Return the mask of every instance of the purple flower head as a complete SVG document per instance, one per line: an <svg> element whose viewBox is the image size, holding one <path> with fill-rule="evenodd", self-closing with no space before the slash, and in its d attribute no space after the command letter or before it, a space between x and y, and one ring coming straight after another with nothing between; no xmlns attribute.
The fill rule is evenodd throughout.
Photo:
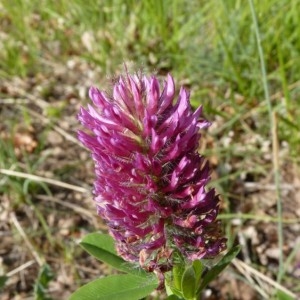
<svg viewBox="0 0 300 300"><path fill-rule="evenodd" d="M78 131L79 139L91 152L95 163L96 178L94 192L98 213L107 223L110 233L115 239L118 253L126 260L136 262L149 271L165 272L173 266L172 253L177 250L188 260L214 257L226 248L226 242L220 230L220 225L216 220L220 201L213 188L207 191L205 187L209 181L209 166L197 151L200 139L199 129L208 127L210 123L202 117L202 106L193 112L189 100L189 93L182 86L177 97L173 77L169 74L162 86L154 75L150 77L127 74L119 77L110 94L92 87L88 93L94 105L88 105L87 109L81 108L78 119L89 132Z"/></svg>

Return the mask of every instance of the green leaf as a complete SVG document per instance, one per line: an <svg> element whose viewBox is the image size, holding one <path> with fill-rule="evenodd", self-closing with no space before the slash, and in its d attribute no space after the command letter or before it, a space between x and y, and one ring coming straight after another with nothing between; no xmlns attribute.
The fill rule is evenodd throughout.
<svg viewBox="0 0 300 300"><path fill-rule="evenodd" d="M3 288L8 278L7 276L0 276L0 290Z"/></svg>
<svg viewBox="0 0 300 300"><path fill-rule="evenodd" d="M165 279L165 286L167 294L168 295L172 295L174 294L178 296L179 297L183 297L182 293L181 292L181 287L182 277L184 273L185 269L185 265L183 264L177 264L173 266L173 268L171 274L167 274L171 276L167 276L166 274Z"/></svg>
<svg viewBox="0 0 300 300"><path fill-rule="evenodd" d="M200 288L198 289L198 293L204 289L207 285L209 283L213 280L229 265L232 260L236 257L240 250L240 246L236 245L238 246L233 247L220 261L207 272L203 278Z"/></svg>
<svg viewBox="0 0 300 300"><path fill-rule="evenodd" d="M183 300L183 298L177 296L173 294L173 295L168 296L166 299L167 300Z"/></svg>
<svg viewBox="0 0 300 300"><path fill-rule="evenodd" d="M280 300L295 300L295 298L287 294L283 291L282 290L278 290L277 293L277 299Z"/></svg>
<svg viewBox="0 0 300 300"><path fill-rule="evenodd" d="M47 290L49 282L54 278L54 275L49 265L48 264L44 264L41 268L39 272L39 275L35 283L34 290L35 300L47 300L51 299L47 294Z"/></svg>
<svg viewBox="0 0 300 300"><path fill-rule="evenodd" d="M98 232L94 232L89 234L84 237L80 244L81 245L84 247L85 244L89 244L107 251L108 252L117 255L117 253L115 249L114 239L108 234L103 234Z"/></svg>
<svg viewBox="0 0 300 300"><path fill-rule="evenodd" d="M99 260L104 262L116 269L123 272L132 274L137 276L148 277L149 274L141 268L137 267L133 264L127 262L117 255L115 248L114 241L110 235L106 234L95 233L91 233L84 237L80 244L80 246L84 248L89 254L93 256Z"/></svg>
<svg viewBox="0 0 300 300"><path fill-rule="evenodd" d="M129 274L122 274L120 275L114 275L98 279L91 282L83 286L73 293L69 299L70 300L126 300L137 300L147 296L158 286L158 282L157 278L152 277L148 278L144 278L136 276Z"/></svg>
<svg viewBox="0 0 300 300"><path fill-rule="evenodd" d="M176 264L173 268L172 272L173 278L172 287L173 287L178 290L181 290L181 287L182 277L184 273L185 269L185 265L183 264Z"/></svg>
<svg viewBox="0 0 300 300"><path fill-rule="evenodd" d="M174 251L172 256L175 263L170 274L170 276L166 276L165 279L165 283L166 287L170 290L169 294L167 289L167 294L170 295L174 294L178 296L181 299L183 296L181 292L181 287L182 277L184 273L185 269L185 262L184 258L181 253L177 252L179 251Z"/></svg>
<svg viewBox="0 0 300 300"><path fill-rule="evenodd" d="M185 299L193 299L195 298L196 290L196 275L193 266L189 266L185 271L182 277L181 288L182 293Z"/></svg>
<svg viewBox="0 0 300 300"><path fill-rule="evenodd" d="M195 279L196 285L197 287L200 283L202 275L204 265L203 267L203 265L201 261L202 260L196 260L193 262L193 266L195 273Z"/></svg>

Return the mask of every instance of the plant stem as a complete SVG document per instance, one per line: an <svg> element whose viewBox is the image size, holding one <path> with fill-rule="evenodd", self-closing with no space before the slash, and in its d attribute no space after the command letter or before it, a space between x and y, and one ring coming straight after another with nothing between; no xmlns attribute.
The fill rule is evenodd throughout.
<svg viewBox="0 0 300 300"><path fill-rule="evenodd" d="M277 135L276 116L273 110L268 87L266 68L264 60L264 56L258 24L254 6L253 0L248 0L251 11L257 43L260 61L261 71L265 97L268 106L270 126L272 139L273 161L274 181L276 188L277 209L278 221L278 246L280 251L279 262L279 268L277 276L277 282L280 283L283 275L284 270L283 259L283 237L282 214L281 192L280 187L280 175L278 159L278 142Z"/></svg>

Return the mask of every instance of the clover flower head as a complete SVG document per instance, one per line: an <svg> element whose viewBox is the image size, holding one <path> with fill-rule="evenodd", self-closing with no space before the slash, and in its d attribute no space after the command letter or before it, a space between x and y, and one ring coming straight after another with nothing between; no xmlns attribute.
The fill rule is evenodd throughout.
<svg viewBox="0 0 300 300"><path fill-rule="evenodd" d="M95 166L96 180L94 186L94 192L98 214L106 221L110 233L115 239L118 253L126 260L139 263L147 271L157 271L162 273L171 269L174 263L172 253L177 250L185 259L192 261L197 259L214 257L226 248L226 241L222 235L217 217L219 205L219 198L214 189L207 190L206 186L210 179L210 170L207 162L198 152L200 137L199 129L206 128L211 124L202 117L202 106L193 111L190 104L188 91L182 87L176 96L174 81L170 74L161 85L156 76L133 75L126 73L117 79L110 94L93 87L88 91L93 104L80 110L79 120L88 131L78 131L79 140L91 151Z"/></svg>

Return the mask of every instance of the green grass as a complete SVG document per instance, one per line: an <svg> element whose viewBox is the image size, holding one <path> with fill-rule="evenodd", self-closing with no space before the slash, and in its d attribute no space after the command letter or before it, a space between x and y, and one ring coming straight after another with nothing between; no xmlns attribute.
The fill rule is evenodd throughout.
<svg viewBox="0 0 300 300"><path fill-rule="evenodd" d="M0 8L0 78L8 81L20 76L23 80L40 76L52 78L49 64L66 65L70 59L79 58L89 64L91 70L100 72L99 77L104 78L120 71L124 62L133 62L135 67L163 75L168 72L192 90L192 105L203 104L205 113L217 126L204 137L211 141L205 152L208 157L216 157L219 163L216 167L219 177L214 183L225 199L225 218L233 214L231 202L235 198L234 185L245 173L250 174L254 182L268 176L272 169L272 154L270 145L270 160L265 160L265 141L272 141L271 130L273 126L270 115L276 111L277 118L279 149L288 148L288 154L280 160L294 164L299 164L300 138L299 131L300 97L300 0L275 0L253 1L257 17L256 27L248 2L237 0L185 1L173 0L124 1L118 0L106 1L76 0L72 1L36 0L1 0ZM59 124L59 117L64 118L63 110L67 107L67 100L61 99L60 106L48 106L45 113L49 123L43 126L37 138L38 146L31 155L24 153L21 159L14 153L13 138L20 116L27 127L34 123L25 105L18 106L18 117L10 117L2 123L12 139L0 138L0 167L35 174L44 164L40 155L46 147L45 140L52 125ZM34 196L38 193L51 194L51 188L44 183L38 184L12 177L0 178L0 196L6 194L12 200L12 207L19 210L22 205L31 207L41 226L42 233L48 239L50 244L54 243L52 233L45 220L47 212L40 209L34 201ZM60 179L66 182L75 165L71 163L57 167L53 173ZM51 82L40 94L46 98L57 82ZM262 53L257 45L257 31L260 37ZM288 280L286 272L280 275L283 283ZM227 233L232 233L231 223L227 221ZM288 256L288 262L292 265L294 256ZM265 62L265 75L262 71L262 62ZM0 96L7 97L4 91L0 90ZM234 234L229 241L236 240ZM230 136L230 142L225 141ZM77 76L84 77L85 73Z"/></svg>
<svg viewBox="0 0 300 300"><path fill-rule="evenodd" d="M134 61L137 67L163 72L170 71L177 77L186 79L195 91L193 98L194 103L202 102L212 105L206 110L217 109L220 104L232 106L236 114L244 114L264 101L259 59L251 13L248 6L241 1L159 1L86 1L80 0L70 1L13 1L3 0L0 18L3 35L3 46L0 52L0 67L2 76L20 75L19 76L33 75L43 70L43 61L48 60L65 62L70 56L78 55L101 67L104 73L112 74L125 61ZM291 143L293 154L297 155L299 148L299 121L293 116L300 111L296 101L299 94L299 84L291 87L299 79L300 61L299 57L300 45L298 37L300 33L299 21L300 2L296 0L286 1L255 1L264 53L271 96L279 92L280 96L272 101L280 120L279 129L281 139ZM236 105L234 97L235 93L244 96L243 105ZM259 130L265 134L269 127L262 124ZM211 95L211 85L217 90L215 95ZM225 90L230 96L224 101Z"/></svg>

